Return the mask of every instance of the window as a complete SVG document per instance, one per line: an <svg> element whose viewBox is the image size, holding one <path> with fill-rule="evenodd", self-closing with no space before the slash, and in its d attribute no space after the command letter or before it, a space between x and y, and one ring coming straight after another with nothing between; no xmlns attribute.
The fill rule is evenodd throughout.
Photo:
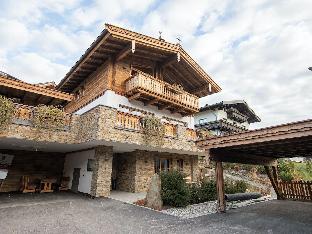
<svg viewBox="0 0 312 234"><path fill-rule="evenodd" d="M88 159L87 167L87 171L93 171L94 167L95 161L94 159Z"/></svg>
<svg viewBox="0 0 312 234"><path fill-rule="evenodd" d="M181 171L182 173L183 169L183 159L178 159L177 161L177 165L178 171Z"/></svg>
<svg viewBox="0 0 312 234"><path fill-rule="evenodd" d="M158 173L164 171L169 171L170 167L170 160L168 159L155 159L154 165L155 167L155 173Z"/></svg>

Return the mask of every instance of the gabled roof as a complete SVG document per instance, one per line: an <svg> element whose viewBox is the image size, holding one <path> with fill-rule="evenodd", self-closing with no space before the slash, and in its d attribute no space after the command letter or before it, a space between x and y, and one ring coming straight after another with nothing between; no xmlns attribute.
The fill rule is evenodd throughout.
<svg viewBox="0 0 312 234"><path fill-rule="evenodd" d="M248 117L248 121L249 123L260 122L261 120L255 113L248 105L244 100L233 100L231 101L224 101L210 105L206 104L205 106L200 108L200 112L203 112L209 110L213 110L228 109L232 107L236 108L239 112L247 116Z"/></svg>
<svg viewBox="0 0 312 234"><path fill-rule="evenodd" d="M135 63L144 65L144 60L151 60L165 67L164 76L165 81L172 83L180 82L188 89L187 91L200 97L221 91L221 89L212 79L186 52L180 45L167 42L162 39L158 39L108 24L106 24L105 28L102 32L70 70L58 85L57 89L68 92L72 91L90 74L99 66L108 59L117 57L125 59L130 58ZM130 54L132 42L135 41L135 52Z"/></svg>
<svg viewBox="0 0 312 234"><path fill-rule="evenodd" d="M20 80L4 72L0 71L0 94L12 98L19 98L30 103L41 104L48 104L59 105L70 101L73 99L73 95L53 89L47 88L39 84L30 84Z"/></svg>

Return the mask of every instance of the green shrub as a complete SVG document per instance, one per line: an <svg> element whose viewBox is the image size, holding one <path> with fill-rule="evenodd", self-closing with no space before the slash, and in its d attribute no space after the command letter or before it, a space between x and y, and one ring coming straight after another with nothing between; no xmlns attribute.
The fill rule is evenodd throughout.
<svg viewBox="0 0 312 234"><path fill-rule="evenodd" d="M225 181L225 193L227 194L242 193L246 192L247 187L247 183L244 181Z"/></svg>
<svg viewBox="0 0 312 234"><path fill-rule="evenodd" d="M202 199L201 196L201 186L198 184L192 184L190 185L189 186L190 198L189 203L191 204L195 204L200 203Z"/></svg>
<svg viewBox="0 0 312 234"><path fill-rule="evenodd" d="M161 194L164 205L167 205L177 207L184 207L188 205L190 200L190 191L184 179L184 176L182 172L176 171L172 170L174 171L162 172L161 175L161 187L162 189Z"/></svg>
<svg viewBox="0 0 312 234"><path fill-rule="evenodd" d="M4 130L11 121L15 113L15 107L13 102L9 99L1 95L0 96L0 126L1 130Z"/></svg>
<svg viewBox="0 0 312 234"><path fill-rule="evenodd" d="M214 180L207 180L209 181L204 181L201 183L200 192L200 201L203 202L214 200L217 198L217 194L216 183Z"/></svg>
<svg viewBox="0 0 312 234"><path fill-rule="evenodd" d="M308 177L312 177L312 161L308 160L307 162L306 160L305 168L306 166L305 170L306 168L307 174L310 176Z"/></svg>
<svg viewBox="0 0 312 234"><path fill-rule="evenodd" d="M278 172L279 176L282 181L290 181L294 179L294 168L295 166L293 162L289 162L284 160L279 160L278 163Z"/></svg>
<svg viewBox="0 0 312 234"><path fill-rule="evenodd" d="M266 172L264 166L260 165L255 168L257 168L257 172L261 174L266 174Z"/></svg>

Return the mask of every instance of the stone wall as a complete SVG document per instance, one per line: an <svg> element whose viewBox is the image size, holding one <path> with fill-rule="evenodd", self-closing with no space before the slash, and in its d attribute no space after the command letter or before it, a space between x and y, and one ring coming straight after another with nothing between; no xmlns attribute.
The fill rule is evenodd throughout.
<svg viewBox="0 0 312 234"><path fill-rule="evenodd" d="M98 139L101 140L112 141L117 142L134 144L148 146L151 151L161 148L180 150L186 151L197 152L203 152L203 150L200 150L196 145L194 141L189 141L187 134L186 127L178 125L178 133L176 138L165 138L164 142L165 143L161 146L150 144L146 144L145 137L142 132L134 131L123 129L116 128L117 118L117 109L109 107L103 106L99 106L94 109L98 108L100 109L99 116L99 120Z"/></svg>
<svg viewBox="0 0 312 234"><path fill-rule="evenodd" d="M109 196L111 188L112 163L113 157L113 147L100 146L96 148L95 149L95 163L92 176L91 187L91 195L95 197L105 197Z"/></svg>
<svg viewBox="0 0 312 234"><path fill-rule="evenodd" d="M114 156L114 160L116 160L116 166L115 171L116 169L116 174L117 190L132 192L135 192L135 184L136 164L136 157L131 153L124 153L120 154L115 154Z"/></svg>
<svg viewBox="0 0 312 234"><path fill-rule="evenodd" d="M79 116L74 115L69 129L60 131L43 129L39 130L31 126L18 124L10 124L5 131L0 131L0 138L16 138L28 140L51 142L70 144L79 144L92 141L102 141L123 143L141 146L151 151L157 151L161 148L162 149L173 150L196 153L201 153L204 151L197 147L195 141L189 141L187 134L186 127L178 125L177 137L174 138L166 137L163 145L159 146L147 143L144 139L145 135L141 132L117 128L117 109L105 106L98 106Z"/></svg>
<svg viewBox="0 0 312 234"><path fill-rule="evenodd" d="M171 169L178 170L177 161L179 159L183 159L184 164L183 171L187 177L191 177L192 181L197 181L198 173L197 156L184 155L164 153L145 151L136 150L136 151L129 153L116 154L114 160L116 160L117 168L116 167L117 190L132 192L146 192L150 183L151 177L155 174L155 170L154 163L156 158L161 158L170 159Z"/></svg>
<svg viewBox="0 0 312 234"><path fill-rule="evenodd" d="M14 155L14 160L13 158L12 164L9 168L9 172L6 178L3 182L0 192L6 192L19 191L20 187L20 181L22 176L32 176L32 178L36 178L41 179L46 177L50 177L57 178L59 182L62 176L65 155L61 153L50 153L34 151L27 151L5 150L1 150L0 152L7 154Z"/></svg>

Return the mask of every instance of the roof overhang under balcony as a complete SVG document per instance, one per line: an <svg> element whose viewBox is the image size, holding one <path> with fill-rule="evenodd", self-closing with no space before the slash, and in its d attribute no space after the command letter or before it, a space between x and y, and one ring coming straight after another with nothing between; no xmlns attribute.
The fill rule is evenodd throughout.
<svg viewBox="0 0 312 234"><path fill-rule="evenodd" d="M106 27L66 75L56 88L65 92L71 92L85 79L101 65L109 59L116 61L130 61L134 66L141 67L143 71L148 69L161 68L163 72L164 81L171 83L182 84L186 91L201 97L221 91L221 89L205 71L190 57L180 45L170 43L163 40L157 39L118 27L106 23Z"/></svg>
<svg viewBox="0 0 312 234"><path fill-rule="evenodd" d="M2 72L0 72L0 94L10 98L19 99L19 103L30 105L34 106L39 104L54 105L62 105L72 100L74 96L63 92L40 86L40 85L26 83L12 76Z"/></svg>

